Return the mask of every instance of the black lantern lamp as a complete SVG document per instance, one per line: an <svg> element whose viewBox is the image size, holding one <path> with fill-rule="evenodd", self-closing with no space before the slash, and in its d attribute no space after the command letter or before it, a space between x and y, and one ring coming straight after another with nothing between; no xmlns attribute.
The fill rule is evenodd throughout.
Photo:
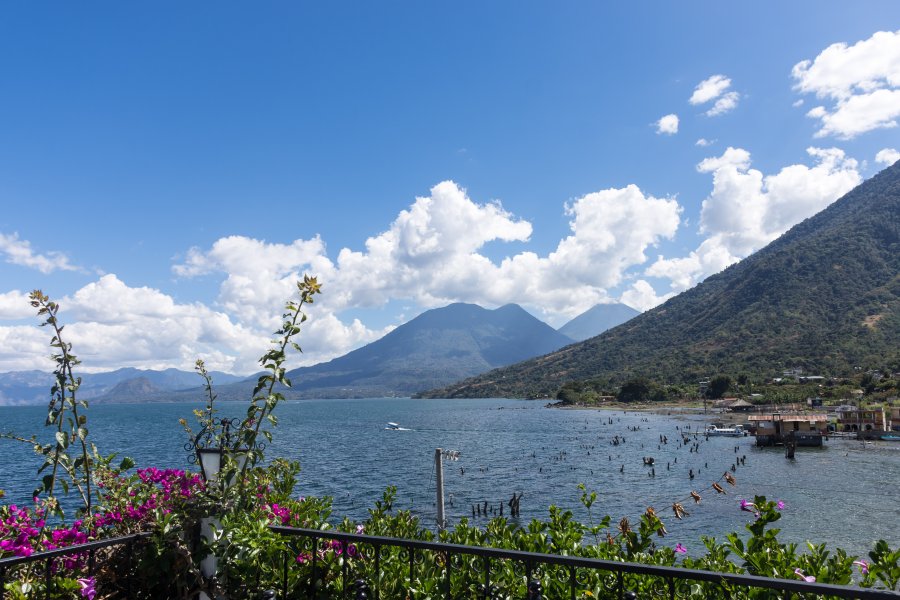
<svg viewBox="0 0 900 600"><path fill-rule="evenodd" d="M201 430L192 442L185 445L185 450L192 451L196 454L191 457L191 462L198 464L205 482L210 483L216 483L223 465L225 453L230 444L231 435L230 430L236 420L224 418L218 421L214 420ZM220 429L220 435L216 441L215 430ZM211 445L218 440L218 446Z"/></svg>

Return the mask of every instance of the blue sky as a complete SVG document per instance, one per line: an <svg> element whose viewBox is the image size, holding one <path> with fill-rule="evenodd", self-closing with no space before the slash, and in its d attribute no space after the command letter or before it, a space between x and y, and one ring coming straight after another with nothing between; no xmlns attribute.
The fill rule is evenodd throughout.
<svg viewBox="0 0 900 600"><path fill-rule="evenodd" d="M252 373L295 277L317 273L326 290L303 335L304 354L295 364L315 364L373 340L426 309L461 300L493 307L514 301L556 327L598 302L622 301L645 310L758 249L900 156L900 4L894 1L854 2L758 2L738 9L721 2L661 3L406 2L334 3L10 3L0 12L0 371L50 368L46 337L26 299L38 287L62 303L62 317L86 369L190 367L198 356L222 371Z"/></svg>

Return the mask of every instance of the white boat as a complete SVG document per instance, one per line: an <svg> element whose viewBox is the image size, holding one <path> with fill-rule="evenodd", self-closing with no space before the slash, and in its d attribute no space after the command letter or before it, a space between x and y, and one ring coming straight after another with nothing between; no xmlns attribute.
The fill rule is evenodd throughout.
<svg viewBox="0 0 900 600"><path fill-rule="evenodd" d="M402 429L399 425L399 424L392 422L388 422L385 427L386 430L398 430Z"/></svg>
<svg viewBox="0 0 900 600"><path fill-rule="evenodd" d="M710 425L705 430L705 435L710 436L744 437L747 434L741 425L736 425L733 427L718 427L714 425Z"/></svg>

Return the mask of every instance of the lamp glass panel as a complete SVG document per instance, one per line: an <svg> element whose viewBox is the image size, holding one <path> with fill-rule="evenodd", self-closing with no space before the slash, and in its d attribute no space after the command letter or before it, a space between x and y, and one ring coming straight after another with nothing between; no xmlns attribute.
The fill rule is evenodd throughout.
<svg viewBox="0 0 900 600"><path fill-rule="evenodd" d="M207 480L211 482L216 480L221 468L221 452L217 449L202 449L198 452L201 463L201 467Z"/></svg>

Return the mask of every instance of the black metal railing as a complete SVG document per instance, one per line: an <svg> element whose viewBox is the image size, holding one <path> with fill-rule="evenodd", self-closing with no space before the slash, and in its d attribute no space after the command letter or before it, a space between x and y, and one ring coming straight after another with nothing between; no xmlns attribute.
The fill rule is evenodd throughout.
<svg viewBox="0 0 900 600"><path fill-rule="evenodd" d="M324 589L323 572L330 567L321 553L321 541L337 541L343 558L356 554L356 560L338 560L339 573L331 573L337 585L331 592L352 600L392 599L399 590L383 590L382 572L383 562L389 558L398 558L406 563L404 596L414 597L414 588L423 585L416 573L426 570L426 554L437 566L430 575L440 577L437 597L491 599L495 597L517 597L530 600L556 599L599 596L590 586L600 581L602 597L623 599L644 597L672 599L692 594L691 584L705 584L707 597L734 598L738 589L767 590L784 596L846 598L865 600L897 600L900 596L893 591L682 568L452 544L278 526L271 526L271 530L281 535L302 539L293 549L309 558L303 562L309 573L306 581L289 583L291 569L297 569L295 557L285 556L279 598L313 598L329 591ZM514 564L516 590L502 589L492 579L497 563ZM655 581L652 591L637 594L629 589L637 584L637 577ZM590 580L589 574L603 574L603 578Z"/></svg>
<svg viewBox="0 0 900 600"><path fill-rule="evenodd" d="M43 575L45 586L43 597L49 598L51 593L51 584L54 574L54 564L58 559L75 556L83 556L86 562L85 567L87 577L95 576L97 568L97 550L124 546L126 553L126 575L133 572L135 553L135 544L152 534L145 532L129 535L116 537L35 553L28 556L19 556L0 559L0 599L6 598L6 584L13 579L9 576L14 573L15 569L29 564L43 562ZM126 597L130 597L132 592L132 577L124 577L125 587L123 591ZM41 598L42 594L37 594L32 597Z"/></svg>
<svg viewBox="0 0 900 600"><path fill-rule="evenodd" d="M870 600L897 600L900 595L892 591L672 567L482 547L278 526L271 526L272 532L292 538L292 551L306 555L304 578L290 577L296 568L296 555L286 553L282 560L280 590L259 591L259 598L307 598L340 597L355 600L392 599L420 595L448 598L521 598L525 600L557 600L589 597L618 599L697 597L698 593L710 597L732 598L749 595L741 590L770 591L773 597L819 597ZM49 597L54 562L64 557L84 557L86 576L95 576L97 567L96 552L102 549L125 546L126 558L123 597L131 597L135 564L135 547L138 542L149 537L151 533L138 533L33 554L29 557L0 558L0 598L6 598L5 586L22 566L42 562L45 581L44 598ZM403 577L383 581L382 574L385 561L398 559L403 562ZM323 541L337 542L341 560L329 560L322 555ZM512 564L512 578L499 567ZM404 589L386 589L390 585L399 585ZM631 591L632 586L641 588L639 594ZM707 586L698 590L691 587L699 584ZM647 579L654 581L648 591Z"/></svg>

